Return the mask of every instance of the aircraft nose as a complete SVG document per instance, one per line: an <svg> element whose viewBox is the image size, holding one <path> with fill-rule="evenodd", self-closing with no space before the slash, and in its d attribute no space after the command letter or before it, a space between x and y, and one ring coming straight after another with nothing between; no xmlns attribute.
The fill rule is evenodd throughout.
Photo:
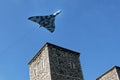
<svg viewBox="0 0 120 80"><path fill-rule="evenodd" d="M61 13L61 10L59 10L53 14L55 16Z"/></svg>

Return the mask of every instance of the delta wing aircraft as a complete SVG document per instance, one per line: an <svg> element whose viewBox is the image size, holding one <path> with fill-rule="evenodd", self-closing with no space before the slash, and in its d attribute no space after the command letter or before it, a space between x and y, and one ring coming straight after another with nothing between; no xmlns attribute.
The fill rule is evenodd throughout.
<svg viewBox="0 0 120 80"><path fill-rule="evenodd" d="M30 20L39 24L41 28L42 27L43 27L50 31L51 33L54 32L55 28L55 17L62 12L61 11L61 10L58 11L50 15L42 16L33 16L28 18L28 20Z"/></svg>

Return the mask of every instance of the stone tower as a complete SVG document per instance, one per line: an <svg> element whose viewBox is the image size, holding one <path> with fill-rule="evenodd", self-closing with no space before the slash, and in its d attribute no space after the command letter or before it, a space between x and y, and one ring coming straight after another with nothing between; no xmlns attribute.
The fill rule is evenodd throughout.
<svg viewBox="0 0 120 80"><path fill-rule="evenodd" d="M75 52L71 50L69 50L65 48L60 47L50 43L46 43L42 48L33 58L28 64L29 64L30 80L83 80L83 76L81 67L79 59L80 54L77 52Z"/></svg>
<svg viewBox="0 0 120 80"><path fill-rule="evenodd" d="M95 80L120 80L120 67L116 66L115 66L109 70L102 75Z"/></svg>

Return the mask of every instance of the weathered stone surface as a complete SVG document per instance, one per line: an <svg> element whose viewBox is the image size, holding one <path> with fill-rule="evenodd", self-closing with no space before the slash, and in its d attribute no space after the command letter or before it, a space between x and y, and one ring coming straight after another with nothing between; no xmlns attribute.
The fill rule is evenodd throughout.
<svg viewBox="0 0 120 80"><path fill-rule="evenodd" d="M34 57L29 63L30 75L30 80L83 80L83 76L81 67L79 59L80 54L77 52L72 51L55 45L48 43L46 43L43 47Z"/></svg>
<svg viewBox="0 0 120 80"><path fill-rule="evenodd" d="M115 66L108 71L102 75L98 78L95 80L120 80L120 67L116 66Z"/></svg>

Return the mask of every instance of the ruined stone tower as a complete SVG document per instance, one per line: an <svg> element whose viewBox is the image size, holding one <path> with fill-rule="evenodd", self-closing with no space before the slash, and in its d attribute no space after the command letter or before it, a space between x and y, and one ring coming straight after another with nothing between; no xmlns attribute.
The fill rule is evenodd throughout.
<svg viewBox="0 0 120 80"><path fill-rule="evenodd" d="M63 48L50 43L46 43L42 48L33 58L28 64L29 64L30 80L83 80L83 76L81 67L79 59L80 54L78 52L74 52L74 51Z"/></svg>
<svg viewBox="0 0 120 80"><path fill-rule="evenodd" d="M120 80L120 67L116 66L115 66L109 70L102 75L95 80Z"/></svg>

